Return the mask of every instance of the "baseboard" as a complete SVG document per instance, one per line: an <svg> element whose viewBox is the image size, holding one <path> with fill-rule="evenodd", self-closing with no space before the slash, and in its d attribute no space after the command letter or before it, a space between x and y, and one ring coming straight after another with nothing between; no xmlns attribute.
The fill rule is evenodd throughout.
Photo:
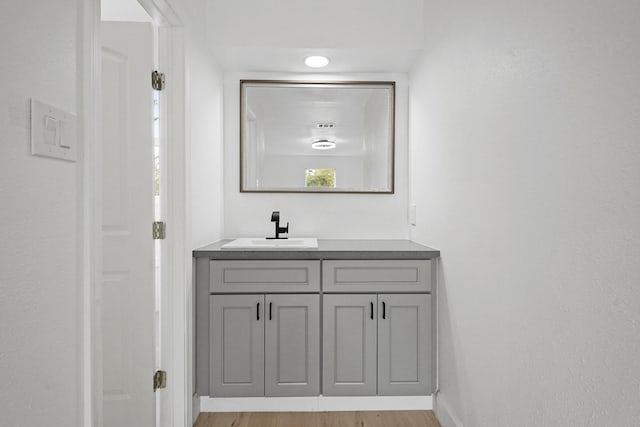
<svg viewBox="0 0 640 427"><path fill-rule="evenodd" d="M464 427L462 423L453 413L450 408L442 398L439 394L435 400L435 405L434 409L436 416L442 427Z"/></svg>
<svg viewBox="0 0 640 427"><path fill-rule="evenodd" d="M380 411L385 410L430 410L433 408L432 401L432 396L383 396L361 397L347 397L325 396L319 396L319 411L370 411L375 410Z"/></svg>
<svg viewBox="0 0 640 427"><path fill-rule="evenodd" d="M197 419L201 411L200 408L200 399L196 392L194 393L192 397L192 414L193 418L192 419L194 424Z"/></svg>
<svg viewBox="0 0 640 427"><path fill-rule="evenodd" d="M432 396L387 396L353 397L320 396L304 397L263 397L241 398L213 398L205 396L199 398L199 406L200 412L306 412L333 411L352 411L413 410L433 410L433 403Z"/></svg>

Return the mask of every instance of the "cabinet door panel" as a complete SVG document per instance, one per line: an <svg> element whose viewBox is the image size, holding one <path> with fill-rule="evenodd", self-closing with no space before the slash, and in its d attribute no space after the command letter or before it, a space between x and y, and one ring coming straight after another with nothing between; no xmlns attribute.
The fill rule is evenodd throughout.
<svg viewBox="0 0 640 427"><path fill-rule="evenodd" d="M210 297L210 331L211 335L210 346L211 363L210 382L210 392L213 397L264 396L264 297L260 295L217 295Z"/></svg>
<svg viewBox="0 0 640 427"><path fill-rule="evenodd" d="M433 269L431 260L325 260L322 265L323 277L323 291L328 292L419 292L431 290Z"/></svg>
<svg viewBox="0 0 640 427"><path fill-rule="evenodd" d="M422 294L393 294L389 295L379 295L378 348L378 395L420 395L429 393L431 382L431 359L432 355L430 350L431 334L430 295Z"/></svg>
<svg viewBox="0 0 640 427"><path fill-rule="evenodd" d="M210 262L210 292L223 293L250 293L289 292L318 292L320 288L320 261L311 260L214 260Z"/></svg>
<svg viewBox="0 0 640 427"><path fill-rule="evenodd" d="M319 394L319 295L267 295L265 303L266 316L265 335L265 396L306 396Z"/></svg>
<svg viewBox="0 0 640 427"><path fill-rule="evenodd" d="M328 396L351 395L376 395L376 364L377 318L376 314L377 298L376 294L354 295L346 294L342 295L323 295L323 394Z"/></svg>

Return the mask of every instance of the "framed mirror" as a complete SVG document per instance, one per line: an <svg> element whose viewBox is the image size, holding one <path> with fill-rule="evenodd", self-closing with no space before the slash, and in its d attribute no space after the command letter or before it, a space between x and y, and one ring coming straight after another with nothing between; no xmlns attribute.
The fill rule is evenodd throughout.
<svg viewBox="0 0 640 427"><path fill-rule="evenodd" d="M391 194L394 189L395 82L316 82L240 80L240 192L361 193Z"/></svg>

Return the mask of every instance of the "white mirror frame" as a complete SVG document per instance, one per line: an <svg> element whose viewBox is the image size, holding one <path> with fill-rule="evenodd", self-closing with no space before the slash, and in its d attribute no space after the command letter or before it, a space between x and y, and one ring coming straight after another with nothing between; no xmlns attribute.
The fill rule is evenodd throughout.
<svg viewBox="0 0 640 427"><path fill-rule="evenodd" d="M394 194L395 158L395 82L391 81L321 81L255 80L240 80L240 193L308 193L325 194L348 193L381 194ZM387 91L389 95L389 107L385 114L388 125L388 138L385 142L387 152L386 169L382 172L386 181L384 186L368 188L364 186L360 188L337 187L333 188L321 187L279 187L275 186L261 188L257 185L249 185L247 176L255 175L258 167L259 160L257 155L251 156L252 150L247 146L251 127L250 122L255 121L255 114L248 108L247 95L247 89L252 87L279 88L311 87L319 89L326 88L369 88ZM341 180L338 175L337 180Z"/></svg>

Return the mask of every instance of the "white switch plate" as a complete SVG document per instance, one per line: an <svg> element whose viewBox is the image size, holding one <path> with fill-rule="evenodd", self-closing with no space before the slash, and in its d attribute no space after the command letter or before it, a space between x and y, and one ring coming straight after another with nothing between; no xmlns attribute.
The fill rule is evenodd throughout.
<svg viewBox="0 0 640 427"><path fill-rule="evenodd" d="M31 153L35 155L48 157L71 161L77 161L76 133L77 131L77 116L32 98L31 101Z"/></svg>

